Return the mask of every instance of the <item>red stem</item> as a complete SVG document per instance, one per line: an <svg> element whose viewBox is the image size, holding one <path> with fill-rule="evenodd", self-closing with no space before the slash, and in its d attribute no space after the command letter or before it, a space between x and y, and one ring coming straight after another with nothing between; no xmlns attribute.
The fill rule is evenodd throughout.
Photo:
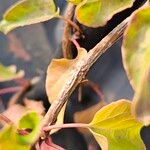
<svg viewBox="0 0 150 150"><path fill-rule="evenodd" d="M0 114L0 120L2 120L8 124L13 124L13 122L8 118L2 114Z"/></svg>
<svg viewBox="0 0 150 150"><path fill-rule="evenodd" d="M72 38L71 40L77 49L81 47L80 46L76 39Z"/></svg>
<svg viewBox="0 0 150 150"><path fill-rule="evenodd" d="M71 25L73 28L74 26L74 30L75 28L79 33L83 33L82 32L77 24L71 20L66 18L62 16L58 16L56 17L65 21Z"/></svg>
<svg viewBox="0 0 150 150"><path fill-rule="evenodd" d="M17 92L21 90L21 87L19 86L15 87L10 87L2 89L0 89L0 95L3 95L4 94Z"/></svg>
<svg viewBox="0 0 150 150"><path fill-rule="evenodd" d="M56 129L61 128L59 129L64 128L87 128L90 126L88 124L80 123L68 123L68 124L54 125L49 126L45 127L43 127L43 130L47 132L48 131L53 130L51 129Z"/></svg>

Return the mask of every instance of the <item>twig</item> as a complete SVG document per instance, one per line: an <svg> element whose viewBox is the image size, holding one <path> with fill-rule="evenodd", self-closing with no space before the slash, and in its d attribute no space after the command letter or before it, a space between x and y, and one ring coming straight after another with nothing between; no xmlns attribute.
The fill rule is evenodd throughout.
<svg viewBox="0 0 150 150"><path fill-rule="evenodd" d="M129 21L131 17L128 17L116 27L107 35L93 48L89 51L87 55L85 55L85 56L80 63L77 63L76 67L75 65L75 70L71 80L67 83L66 87L59 93L59 96L52 104L44 117L41 124L41 128L48 125L52 125L55 121L58 115L64 104L65 104L69 97L78 85L79 84L80 84L85 77L90 68L102 54L106 52L106 50L112 46L119 38L121 38ZM144 5L146 6L141 6L143 7L147 7L148 3ZM41 135L43 135L42 132Z"/></svg>
<svg viewBox="0 0 150 150"><path fill-rule="evenodd" d="M83 92L82 87L83 89L82 84L79 84L78 93L78 101L81 102L82 100L82 94Z"/></svg>
<svg viewBox="0 0 150 150"><path fill-rule="evenodd" d="M43 128L43 130L47 132L53 130L53 129L57 129L60 128L58 129L67 128L87 128L90 126L88 124L80 123L68 123L68 124L54 125L48 126Z"/></svg>
<svg viewBox="0 0 150 150"><path fill-rule="evenodd" d="M13 124L13 122L8 118L2 114L0 114L0 120L1 120L8 124Z"/></svg>
<svg viewBox="0 0 150 150"><path fill-rule="evenodd" d="M24 79L24 84L22 88L21 88L19 92L18 92L14 95L12 97L9 101L8 103L8 107L9 107L15 104L18 100L22 98L26 92L30 89L31 85L31 83L29 81L25 80Z"/></svg>
<svg viewBox="0 0 150 150"><path fill-rule="evenodd" d="M62 40L62 44L63 56L66 58L72 58L71 50L70 47L71 43L70 39L71 35L71 27L69 23L67 22L65 22L64 25L64 30ZM68 4L66 11L65 18L69 19L70 20L72 19L74 12L75 7L74 6L73 4Z"/></svg>
<svg viewBox="0 0 150 150"><path fill-rule="evenodd" d="M65 88L59 94L59 98L53 102L48 111L44 117L41 125L42 129L44 126L50 125L54 123L56 119L58 114L65 103L74 90L78 85L85 77L90 68L101 55L118 40L123 34L129 20L129 18L127 18L115 28L105 37L92 49L88 52L86 56L83 58L82 63L78 63L76 67L76 69L71 81L69 81Z"/></svg>
<svg viewBox="0 0 150 150"><path fill-rule="evenodd" d="M71 40L77 49L81 47L80 46L76 39L72 38Z"/></svg>
<svg viewBox="0 0 150 150"><path fill-rule="evenodd" d="M1 95L9 93L14 93L19 91L23 88L19 86L16 87L11 87L0 89L0 95Z"/></svg>
<svg viewBox="0 0 150 150"><path fill-rule="evenodd" d="M97 95L101 101L104 101L104 95L99 85L89 80L85 80L87 81L83 82L83 85L87 85L91 87L92 89Z"/></svg>
<svg viewBox="0 0 150 150"><path fill-rule="evenodd" d="M58 16L57 18L61 19L68 23L70 25L80 33L82 33L82 32L77 24L71 20L62 16Z"/></svg>

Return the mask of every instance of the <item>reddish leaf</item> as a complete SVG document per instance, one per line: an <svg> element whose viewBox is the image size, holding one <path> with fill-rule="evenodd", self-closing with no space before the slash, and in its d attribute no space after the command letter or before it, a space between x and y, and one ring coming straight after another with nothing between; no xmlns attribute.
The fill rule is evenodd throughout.
<svg viewBox="0 0 150 150"><path fill-rule="evenodd" d="M47 138L45 141L44 140L40 146L40 150L65 150L65 149L57 145L52 142L51 138Z"/></svg>
<svg viewBox="0 0 150 150"><path fill-rule="evenodd" d="M36 111L38 114L43 115L45 114L45 109L43 105L43 102L41 101L37 101L29 99L25 98L27 99L24 99L24 102L25 106L33 111Z"/></svg>
<svg viewBox="0 0 150 150"><path fill-rule="evenodd" d="M7 110L2 113L2 114L8 118L14 123L17 125L19 120L22 116L27 110L24 106L18 104L10 106Z"/></svg>

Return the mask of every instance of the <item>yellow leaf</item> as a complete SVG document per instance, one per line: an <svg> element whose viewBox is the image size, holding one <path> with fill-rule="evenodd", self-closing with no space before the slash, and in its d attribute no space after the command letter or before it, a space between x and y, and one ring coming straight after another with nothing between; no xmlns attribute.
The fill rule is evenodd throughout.
<svg viewBox="0 0 150 150"><path fill-rule="evenodd" d="M128 8L132 7L134 0L84 0L80 1L74 0L68 0L71 1L73 3L77 4L76 11L75 9L75 14L77 19L80 23L85 25L89 27L93 27L95 28L100 26L104 26L107 22L109 20L116 14Z"/></svg>
<svg viewBox="0 0 150 150"><path fill-rule="evenodd" d="M150 123L150 66L149 68L145 73L141 82L141 85L136 92L133 99L133 106L132 104L133 110L132 108L133 112L133 113L136 117L140 121L144 123L144 125L149 125Z"/></svg>
<svg viewBox="0 0 150 150"><path fill-rule="evenodd" d="M125 32L124 37L123 45L122 50L123 63L129 79L131 84L134 89L135 90L140 87L141 80L145 71L147 70L150 64L150 20L150 7L146 7L148 8L143 8L135 12Z"/></svg>
<svg viewBox="0 0 150 150"><path fill-rule="evenodd" d="M31 149L31 145L27 144L23 144L19 142L18 141L16 137L17 133L16 127L12 126L9 126L5 127L1 130L0 135L0 150L29 150Z"/></svg>
<svg viewBox="0 0 150 150"><path fill-rule="evenodd" d="M108 105L99 110L95 115L92 121L89 125L90 130L93 134L95 138L100 145L102 149L103 150L141 150L145 149L144 143L140 137L140 131L143 126L143 124L136 120L132 114L131 113L131 102L126 100L119 100Z"/></svg>
<svg viewBox="0 0 150 150"><path fill-rule="evenodd" d="M25 71L21 70L17 72L16 70L17 70L16 66L13 65L6 67L1 64L0 65L0 82L2 82L15 79L18 78L20 78L24 76L24 72Z"/></svg>
<svg viewBox="0 0 150 150"><path fill-rule="evenodd" d="M59 9L56 8L54 3L53 0L20 0L20 1L16 3L8 9L5 13L3 17L3 19L0 23L0 31L4 32L6 34L10 31L18 27L28 25L37 23L49 20L53 18L58 16L59 14Z"/></svg>

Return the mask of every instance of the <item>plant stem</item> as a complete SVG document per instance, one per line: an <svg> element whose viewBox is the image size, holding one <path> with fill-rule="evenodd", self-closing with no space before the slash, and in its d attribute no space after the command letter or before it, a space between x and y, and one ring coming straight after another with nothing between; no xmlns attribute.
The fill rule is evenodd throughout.
<svg viewBox="0 0 150 150"><path fill-rule="evenodd" d="M21 91L19 91L14 95L12 96L8 103L8 107L9 107L17 103L17 101L19 101L30 88L31 87L31 83L30 82L26 80L24 83L23 87L19 90Z"/></svg>
<svg viewBox="0 0 150 150"><path fill-rule="evenodd" d="M105 104L104 98L104 94L101 89L99 85L95 83L90 80L86 80L88 81L83 82L83 85L90 86L95 93L96 93L100 100L104 102Z"/></svg>
<svg viewBox="0 0 150 150"><path fill-rule="evenodd" d="M106 52L106 50L112 46L119 38L121 38L127 26L127 24L131 17L128 17L116 27L107 35L93 48L86 54L85 55L80 62L81 63L77 63L76 66L74 66L74 74L72 74L72 79L67 82L65 87L61 91L59 94L58 98L54 101L48 110L42 121L41 126L42 130L44 126L50 125L54 123L60 111L68 99L69 97L78 85L79 84L80 84L85 77L90 68L102 54ZM41 133L41 136L43 136L43 133Z"/></svg>
<svg viewBox="0 0 150 150"><path fill-rule="evenodd" d="M75 23L71 20L62 16L58 16L57 18L61 19L67 22L68 23L75 29L80 33L82 33L82 32L77 24Z"/></svg>
<svg viewBox="0 0 150 150"><path fill-rule="evenodd" d="M59 129L66 128L87 128L90 126L88 124L80 123L70 123L66 124L56 125L47 126L49 127L44 127L43 130L46 131L46 132L51 130L61 128Z"/></svg>
<svg viewBox="0 0 150 150"><path fill-rule="evenodd" d="M0 95L7 94L8 93L12 93L20 91L22 88L23 87L18 86L16 87L11 87L0 89Z"/></svg>
<svg viewBox="0 0 150 150"><path fill-rule="evenodd" d="M77 40L72 38L71 40L77 49L81 47L80 46L78 42L76 41Z"/></svg>
<svg viewBox="0 0 150 150"><path fill-rule="evenodd" d="M72 36L71 33L71 27L72 27L68 22L64 22L64 28L62 40L62 46L63 54L64 58L72 58L71 48L71 44L70 37ZM72 19L74 12L75 7L74 5L70 3L70 5L69 3L66 9L65 15L65 19L66 18L70 20Z"/></svg>
<svg viewBox="0 0 150 150"><path fill-rule="evenodd" d="M105 37L92 49L86 54L82 61L81 61L74 67L75 69L73 76L72 74L72 79L69 81L68 82L65 88L59 94L59 96L52 104L44 117L41 125L42 129L44 126L50 125L54 123L61 109L68 99L71 94L75 89L78 85L78 84L82 82L90 68L101 55L118 40L123 34L129 20L129 18L127 18L120 24L115 28Z"/></svg>
<svg viewBox="0 0 150 150"><path fill-rule="evenodd" d="M0 114L0 120L1 120L8 124L13 124L13 122L8 118L2 114Z"/></svg>

